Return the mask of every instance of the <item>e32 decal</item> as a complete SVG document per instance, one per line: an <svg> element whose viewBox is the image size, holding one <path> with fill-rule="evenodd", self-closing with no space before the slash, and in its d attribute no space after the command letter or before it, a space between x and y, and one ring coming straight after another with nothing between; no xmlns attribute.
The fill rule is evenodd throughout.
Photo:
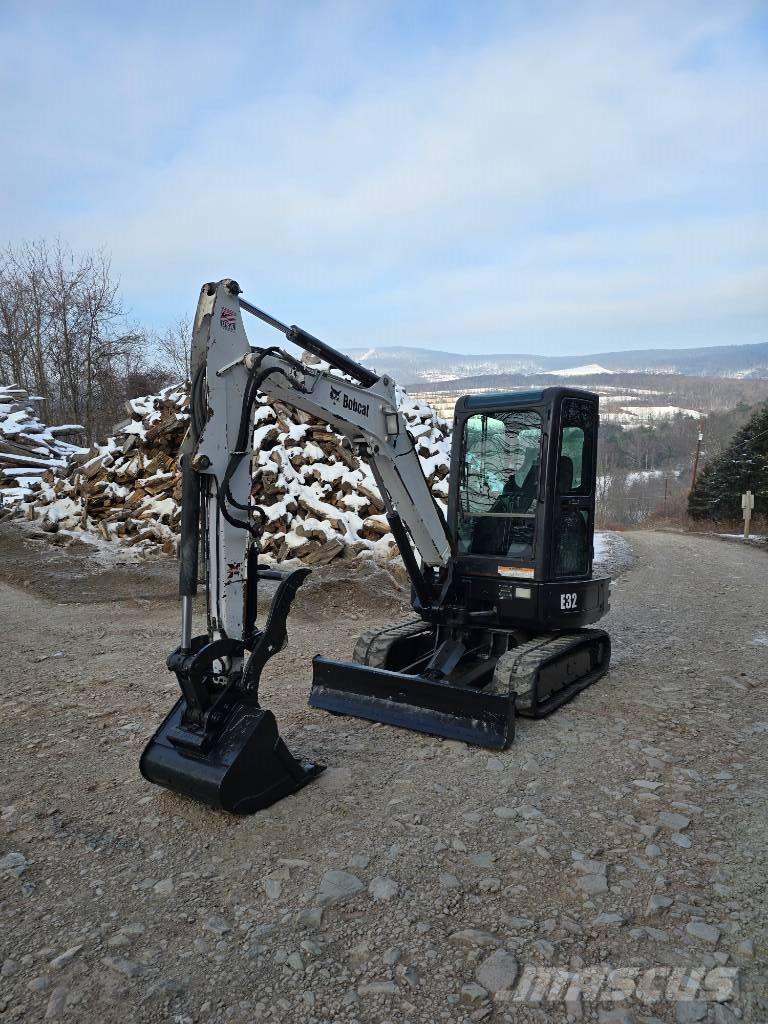
<svg viewBox="0 0 768 1024"><path fill-rule="evenodd" d="M577 593L572 592L570 593L562 593L560 596L560 609L564 611L572 611L577 610Z"/></svg>

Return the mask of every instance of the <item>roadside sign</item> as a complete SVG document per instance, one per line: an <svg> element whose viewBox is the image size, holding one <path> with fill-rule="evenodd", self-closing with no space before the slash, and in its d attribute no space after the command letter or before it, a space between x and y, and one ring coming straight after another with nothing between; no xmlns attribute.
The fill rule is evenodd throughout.
<svg viewBox="0 0 768 1024"><path fill-rule="evenodd" d="M742 504L744 523L744 538L748 539L749 535L751 515L754 508L754 496L750 489L742 494Z"/></svg>

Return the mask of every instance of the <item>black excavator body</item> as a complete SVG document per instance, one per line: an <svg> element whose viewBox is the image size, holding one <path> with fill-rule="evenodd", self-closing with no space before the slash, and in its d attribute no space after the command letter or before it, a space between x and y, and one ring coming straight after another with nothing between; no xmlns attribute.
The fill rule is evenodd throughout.
<svg viewBox="0 0 768 1024"><path fill-rule="evenodd" d="M399 408L395 385L296 327L289 327L242 299L235 280L203 285L194 322L189 430L184 442L180 555L181 643L168 659L182 694L144 750L140 766L145 779L216 808L240 815L256 811L303 787L324 770L318 762L294 758L279 735L274 715L259 704L259 680L268 660L286 644L286 615L309 570L284 572L259 566L259 537L267 513L253 504L251 466L254 409L259 393L319 416L341 433L371 469L412 585L413 621L369 631L357 640L351 662L315 657L310 706L492 748L505 748L514 738L516 713L541 718L574 696L608 670L610 643L607 633L592 627L609 608L609 580L592 576L598 416L598 396L566 387L461 397L455 408L447 519L434 501ZM240 318L244 309L344 375L315 370L275 347L251 349ZM208 633L192 637L192 619L200 550L203 556ZM256 627L256 591L260 578L279 581L264 628Z"/></svg>
<svg viewBox="0 0 768 1024"><path fill-rule="evenodd" d="M420 617L414 623L368 633L358 641L351 663L318 657L313 662L312 706L489 747L504 748L513 740L515 714L542 718L606 673L610 659L610 639L603 630L588 628L609 610L610 579L592 576L598 418L598 396L580 389L552 387L546 389L461 397L455 407L448 512L452 557L442 573L420 571L414 582L411 604ZM395 521L393 531L409 566L410 545Z"/></svg>

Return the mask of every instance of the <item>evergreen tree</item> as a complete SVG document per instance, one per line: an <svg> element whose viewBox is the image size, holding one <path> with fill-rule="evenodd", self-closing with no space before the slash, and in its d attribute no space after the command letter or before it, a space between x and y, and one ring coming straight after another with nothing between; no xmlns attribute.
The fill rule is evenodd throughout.
<svg viewBox="0 0 768 1024"><path fill-rule="evenodd" d="M768 513L768 402L756 411L744 427L739 430L730 445L721 456L706 466L698 478L689 496L688 505L689 514L695 519L730 520L742 518L741 494L750 489L755 497L755 513Z"/></svg>

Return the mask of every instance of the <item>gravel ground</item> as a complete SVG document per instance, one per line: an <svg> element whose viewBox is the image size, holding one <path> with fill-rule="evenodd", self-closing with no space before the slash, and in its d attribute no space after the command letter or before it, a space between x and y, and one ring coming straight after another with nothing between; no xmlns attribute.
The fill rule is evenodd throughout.
<svg viewBox="0 0 768 1024"><path fill-rule="evenodd" d="M354 571L338 564L314 575L296 601L288 649L273 661L262 691L291 749L329 765L320 780L265 812L246 819L227 818L143 783L136 766L143 744L177 696L163 659L176 642L177 616L172 565L104 568L80 548L51 549L4 526L0 530L0 599L5 629L3 711L0 721L0 1020L100 1022L390 1022L599 1020L605 1022L766 1021L766 738L768 734L768 560L762 551L705 538L658 533L628 534L636 559L616 582L607 627L615 640L614 668L602 681L546 721L521 721L514 746L499 754L311 710L306 706L312 653L342 655L366 626L407 617L399 581L383 570Z"/></svg>

